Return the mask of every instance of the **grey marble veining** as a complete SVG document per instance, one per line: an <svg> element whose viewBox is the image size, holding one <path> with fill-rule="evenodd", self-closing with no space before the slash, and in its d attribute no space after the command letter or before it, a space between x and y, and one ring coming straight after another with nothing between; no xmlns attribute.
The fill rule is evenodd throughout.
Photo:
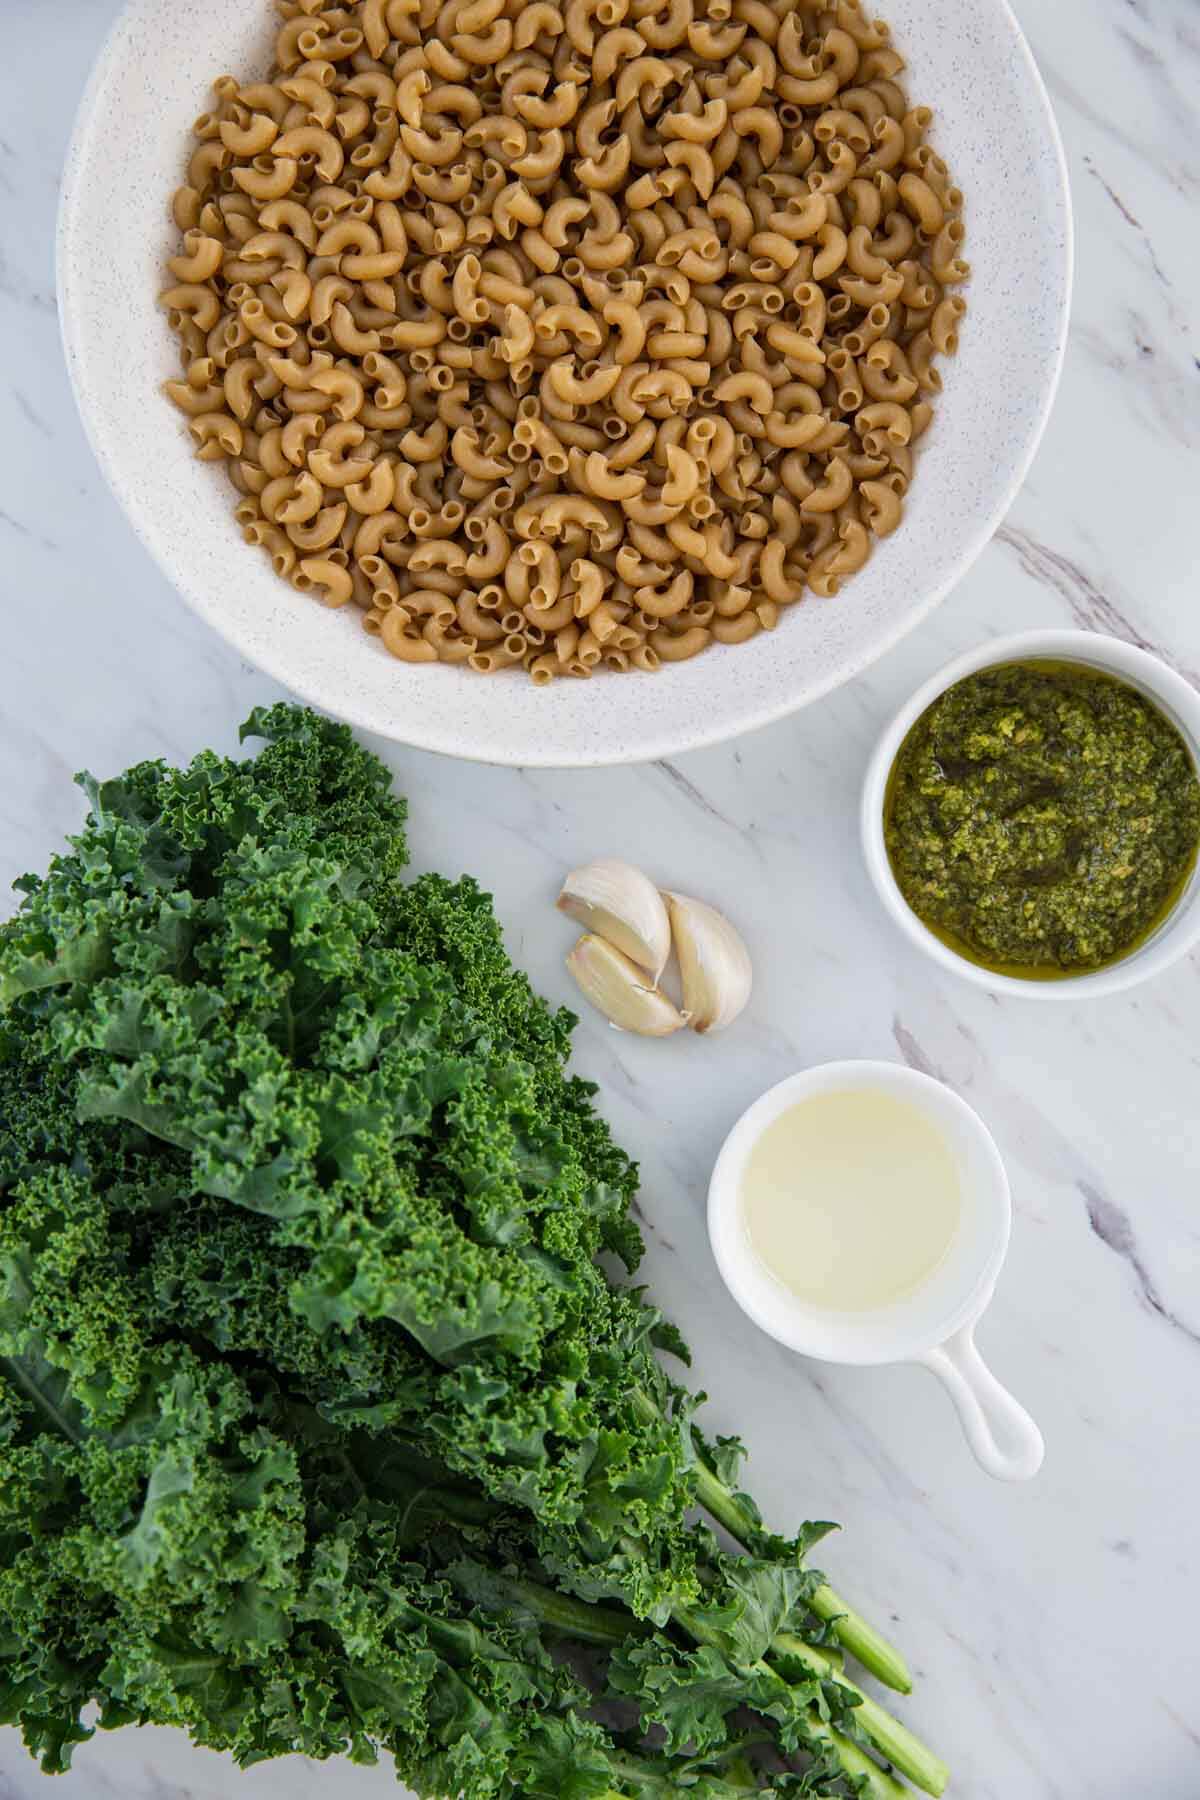
<svg viewBox="0 0 1200 1800"><path fill-rule="evenodd" d="M649 1281L692 1339L717 1428L742 1430L752 1448L752 1482L776 1517L836 1516L846 1528L824 1558L847 1592L893 1627L919 1675L907 1716L948 1756L962 1800L1195 1800L1200 1793L1200 1574L1194 1496L1200 1480L1200 1073L1200 968L1189 964L1129 996L1077 1008L1003 1004L936 973L896 936L873 899L857 854L853 801L870 744L889 712L928 670L984 635L1075 622L1143 642L1200 682L1197 527L1200 480L1200 340L1195 223L1200 199L1200 13L1193 0L1024 0L1018 7L1054 96L1069 151L1080 233L1072 341L1058 406L1026 487L997 539L940 612L865 677L806 713L736 744L641 769L525 774L388 752L411 804L417 863L473 871L495 891L514 951L548 994L568 998L561 962L570 934L548 907L557 874L610 843L680 887L718 896L745 926L762 979L751 1012L725 1041L646 1044L582 1025L578 1065L603 1083L605 1108L643 1164ZM0 700L0 884L43 861L81 812L69 775L84 764L104 773L148 754L185 758L204 743L232 748L237 721L274 691L177 604L110 500L84 442L67 386L54 320L52 242L57 177L76 99L117 0L7 0L0 86L0 544L4 573ZM710 1160L731 1119L764 1085L808 1061L851 1055L896 1057L941 1076L984 1113L1010 1165L1017 1213L1011 1258L980 1339L1000 1372L1036 1410L1049 1446L1044 1474L1026 1489L991 1484L970 1461L943 1398L917 1369L843 1370L806 1365L754 1331L723 1293L703 1239L702 1197ZM395 1790L388 1771L289 1764L238 1775L223 1761L148 1730L85 1746L72 1776L49 1788L10 1733L0 1733L0 1800L237 1800L354 1800Z"/></svg>

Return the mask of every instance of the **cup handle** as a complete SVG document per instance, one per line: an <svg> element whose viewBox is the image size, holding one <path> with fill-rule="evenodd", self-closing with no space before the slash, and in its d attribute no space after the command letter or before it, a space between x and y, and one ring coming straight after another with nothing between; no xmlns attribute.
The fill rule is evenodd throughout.
<svg viewBox="0 0 1200 1800"><path fill-rule="evenodd" d="M951 1396L971 1450L982 1467L995 1478L1012 1481L1028 1480L1040 1469L1044 1455L1044 1440L1034 1420L989 1370L975 1346L974 1321L917 1359L937 1376Z"/></svg>

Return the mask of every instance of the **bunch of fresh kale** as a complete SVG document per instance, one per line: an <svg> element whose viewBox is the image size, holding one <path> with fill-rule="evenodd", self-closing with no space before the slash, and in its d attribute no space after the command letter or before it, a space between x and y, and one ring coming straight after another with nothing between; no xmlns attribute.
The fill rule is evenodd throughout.
<svg viewBox="0 0 1200 1800"><path fill-rule="evenodd" d="M612 1251L632 1270L642 1247L629 1213L637 1173L593 1110L591 1087L564 1074L572 1017L548 1011L508 960L487 898L470 881L404 880L404 813L383 766L342 727L278 706L243 729L268 745L246 763L203 754L184 771L149 762L89 791L88 823L0 931L0 1722L16 1723L48 1772L64 1769L92 1724L170 1723L247 1764L292 1751L370 1761L383 1749L417 1793L446 1800L619 1800L619 1796L902 1795L895 1769L936 1795L947 1779L940 1762L842 1672L846 1650L892 1687L909 1687L902 1661L803 1561L822 1526L779 1539L735 1485L740 1446L700 1436L693 1397L668 1375L654 1351L687 1352L638 1289L613 1285L597 1258ZM723 1549L705 1513L742 1547Z"/></svg>

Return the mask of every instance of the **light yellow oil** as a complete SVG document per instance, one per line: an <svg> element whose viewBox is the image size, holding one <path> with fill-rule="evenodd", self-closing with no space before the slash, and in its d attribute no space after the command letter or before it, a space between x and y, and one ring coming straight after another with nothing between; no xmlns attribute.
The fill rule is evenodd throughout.
<svg viewBox="0 0 1200 1800"><path fill-rule="evenodd" d="M882 1308L909 1295L931 1276L949 1252L959 1225L962 1201L959 1165L942 1132L919 1107L881 1089L863 1088L828 1092L802 1100L779 1117L761 1134L744 1167L740 1197L742 1220L752 1251L771 1276L807 1305L839 1312Z"/></svg>

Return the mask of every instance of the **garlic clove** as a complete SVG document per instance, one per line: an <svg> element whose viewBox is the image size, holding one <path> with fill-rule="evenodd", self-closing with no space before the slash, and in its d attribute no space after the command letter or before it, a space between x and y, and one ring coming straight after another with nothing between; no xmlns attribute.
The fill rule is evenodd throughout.
<svg viewBox="0 0 1200 1800"><path fill-rule="evenodd" d="M665 895L680 972L684 1010L694 1031L701 1033L722 1030L736 1019L749 999L752 986L752 966L746 945L738 932L723 915L703 902L668 891Z"/></svg>
<svg viewBox="0 0 1200 1800"><path fill-rule="evenodd" d="M665 996L649 982L646 972L612 944L593 934L584 934L566 959L567 967L587 999L618 1029L646 1036L666 1036L680 1029L687 1021Z"/></svg>
<svg viewBox="0 0 1200 1800"><path fill-rule="evenodd" d="M657 981L670 953L671 931L663 896L645 874L628 863L612 858L596 860L568 874L557 902L558 909L615 947Z"/></svg>

